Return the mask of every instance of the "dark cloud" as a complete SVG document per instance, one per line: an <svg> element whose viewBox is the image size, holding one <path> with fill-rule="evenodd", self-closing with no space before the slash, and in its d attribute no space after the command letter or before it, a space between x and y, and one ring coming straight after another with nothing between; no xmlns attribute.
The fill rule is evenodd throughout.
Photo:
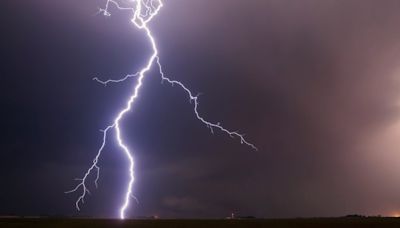
<svg viewBox="0 0 400 228"><path fill-rule="evenodd" d="M259 1L193 1L175 0L168 2L151 25L159 44L161 60L168 75L183 82L196 93L201 91L200 110L208 119L244 133L260 150L256 152L221 133L210 134L208 129L194 118L192 107L184 93L177 88L162 84L155 69L146 80L135 110L124 120L124 139L135 151L137 180L134 190L140 204L133 204L130 213L137 215L156 215L174 217L226 217L232 213L269 217L342 215L347 213L386 214L397 210L399 203L397 178L398 157L397 152L399 88L398 71L400 40L399 19L400 5L398 1L384 0L321 1L311 0L295 2L283 0ZM98 148L101 138L100 129L110 122L132 88L133 79L125 84L104 87L92 81L92 77L117 77L137 70L150 52L144 36L130 25L127 14L114 12L113 17L105 18L95 14L103 2L39 0L34 2L3 1L2 25L1 62L3 118L1 174L6 188L0 190L0 213L43 214L74 214L74 196L62 194L74 184L71 179L82 174ZM115 216L123 191L126 163L111 138L101 161L102 175L100 186L86 202L81 215Z"/></svg>

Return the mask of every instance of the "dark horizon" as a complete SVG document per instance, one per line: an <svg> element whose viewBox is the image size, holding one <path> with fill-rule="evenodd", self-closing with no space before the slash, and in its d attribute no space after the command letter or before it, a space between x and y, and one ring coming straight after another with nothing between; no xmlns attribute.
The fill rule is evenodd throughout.
<svg viewBox="0 0 400 228"><path fill-rule="evenodd" d="M196 94L201 92L199 112L211 122L220 122L227 128L246 134L246 139L260 148L257 152L220 132L213 133L194 117L192 105L180 89L162 83L156 69L151 70L133 110L123 120L124 141L134 150L136 179L133 190L140 203L132 203L128 213L129 217L157 214L161 217L210 218L232 213L271 218L306 217L336 217L351 214L393 216L400 215L400 152L400 79L399 75L400 49L400 0L306 0L298 2L287 0L246 1L236 0L204 1L166 0L159 14L150 25L158 44L164 71L170 78L180 80ZM131 92L135 79L120 84L105 86L93 81L93 77L116 78L135 72L143 66L151 51L146 37L129 22L129 13L113 10L110 18L96 13L104 6L105 0L4 0L0 2L2 27L0 59L2 119L0 173L0 213L78 215L97 217L117 217L126 185L127 162L111 136L99 163L101 168L99 186L89 185L91 193L78 213L74 207L78 194L63 194L75 186L74 178L81 177L90 165L101 143L102 135L100 131L110 123Z"/></svg>

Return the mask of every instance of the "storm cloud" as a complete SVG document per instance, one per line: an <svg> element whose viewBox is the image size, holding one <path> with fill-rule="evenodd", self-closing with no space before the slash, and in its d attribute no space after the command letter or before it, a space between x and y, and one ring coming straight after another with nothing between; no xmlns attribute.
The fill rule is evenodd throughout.
<svg viewBox="0 0 400 228"><path fill-rule="evenodd" d="M247 139L258 147L260 151L254 151L220 132L213 133L194 118L192 106L182 90L162 83L155 69L151 71L134 110L124 120L124 138L135 151L137 181L133 190L139 201L129 212L132 216L157 214L162 217L225 217L232 213L264 217L333 216L348 214L390 214L400 209L399 184L400 175L397 171L400 161L398 153L400 84L398 73L400 57L400 2L364 0L246 1L233 0L203 1L169 0L151 24L159 46L161 60L168 77L180 80L200 95L200 112L210 120L246 134ZM95 14L103 1L61 1L39 0L32 2L10 0L2 2L1 21L6 21L1 44L1 101L3 105L2 156L0 170L4 188L0 190L0 213L35 214L74 214L75 196L62 194L74 184L72 179L81 175L90 162L101 142L100 129L107 125L125 101L135 81L105 87L92 81L92 77L115 78L134 72L143 65L151 50L143 34L129 23L129 14L115 11L110 18ZM81 215L115 217L124 187L127 163L111 138L100 162L102 167L100 185L86 201Z"/></svg>

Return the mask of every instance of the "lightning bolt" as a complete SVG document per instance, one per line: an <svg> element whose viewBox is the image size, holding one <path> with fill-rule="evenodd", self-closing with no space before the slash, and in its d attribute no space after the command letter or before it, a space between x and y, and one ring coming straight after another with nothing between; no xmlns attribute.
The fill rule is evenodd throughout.
<svg viewBox="0 0 400 228"><path fill-rule="evenodd" d="M235 131L231 131L225 128L219 123L213 123L208 121L201 116L198 111L199 101L198 103L199 96L194 95L183 83L169 78L164 74L158 53L156 42L147 24L156 16L163 5L162 0L131 0L127 3L123 4L116 0L107 0L104 10L100 8L99 12L106 16L111 16L109 9L112 4L119 10L124 10L131 11L133 15L131 20L135 27L144 31L152 47L152 54L149 58L146 66L134 74L129 74L120 79L101 80L96 77L92 79L104 85L122 82L131 77L137 77L137 82L134 87L132 95L129 98L124 108L118 114L115 118L112 124L108 125L104 130L101 130L103 134L102 143L91 165L82 178L75 178L79 183L71 190L64 193L71 193L82 190L75 204L78 211L80 210L80 204L83 204L87 193L90 194L87 184L89 176L95 171L96 177L94 182L97 189L100 172L100 168L98 165L98 161L105 146L108 134L110 130L114 130L116 134L116 140L129 162L129 183L125 194L124 201L119 211L121 220L125 218L125 214L130 202L130 198L133 197L132 193L132 189L135 178L134 171L134 161L131 150L125 145L121 137L120 122L127 112L131 110L135 101L138 96L147 72L151 69L153 65L157 65L162 82L166 81L173 86L176 85L186 92L190 100L194 104L193 109L196 118L203 123L210 129L211 133L214 133L214 128L224 132L233 138L238 138L242 144L244 144L257 151L257 147L246 140L243 135Z"/></svg>

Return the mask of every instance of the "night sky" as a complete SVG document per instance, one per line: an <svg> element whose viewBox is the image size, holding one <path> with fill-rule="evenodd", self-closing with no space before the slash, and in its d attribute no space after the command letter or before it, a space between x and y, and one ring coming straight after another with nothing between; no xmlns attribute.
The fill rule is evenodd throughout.
<svg viewBox="0 0 400 228"><path fill-rule="evenodd" d="M222 123L225 127L245 133L247 139L258 147L257 152L217 130L214 134L195 118L189 99L181 89L162 83L155 67L150 71L133 110L123 119L123 139L134 150L136 179L133 190L140 204L132 203L127 217L158 215L162 217L225 217L232 213L262 217L338 216L349 214L392 215L400 211L400 25L400 0L301 0L164 0L165 5L150 25L158 44L164 71L171 78L180 80L196 94L201 92L199 112L210 121ZM87 197L80 214L74 209L78 194L63 194L78 183L72 179L82 176L91 163L101 143L102 133L98 130L107 126L125 103L136 82L134 78L122 84L103 86L91 78L118 78L142 68L152 51L144 34L130 23L130 13L113 10L111 18L95 14L104 6L105 0L1 0L0 5L0 77L1 105L0 214L35 215L71 215L105 217L117 217L127 183L128 164L122 151L117 147L112 133L100 160L101 176L98 189L90 184L91 195Z"/></svg>

